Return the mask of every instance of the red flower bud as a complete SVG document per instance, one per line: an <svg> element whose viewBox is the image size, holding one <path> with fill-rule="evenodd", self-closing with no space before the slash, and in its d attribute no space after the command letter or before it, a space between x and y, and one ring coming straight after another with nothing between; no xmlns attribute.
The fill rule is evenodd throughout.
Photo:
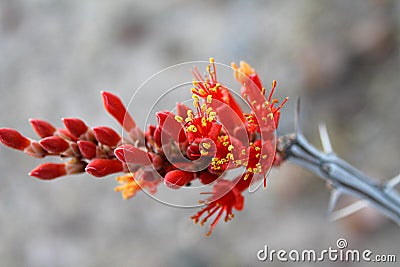
<svg viewBox="0 0 400 267"><path fill-rule="evenodd" d="M92 159L96 157L97 151L97 146L93 142L87 141L79 141L77 142L79 149L79 150L82 156L87 159Z"/></svg>
<svg viewBox="0 0 400 267"><path fill-rule="evenodd" d="M59 154L63 152L69 148L69 143L60 137L58 136L49 136L51 137L47 137L39 141L39 142L43 149L45 149L47 152L52 153Z"/></svg>
<svg viewBox="0 0 400 267"><path fill-rule="evenodd" d="M57 129L57 131L61 138L72 141L76 142L77 140L78 142L78 138L74 135L68 130L67 129L63 129L59 128L61 129Z"/></svg>
<svg viewBox="0 0 400 267"><path fill-rule="evenodd" d="M129 132L132 129L136 127L136 124L128 112L127 112L125 107L120 99L116 96L108 92L103 91L102 94L104 106L107 111Z"/></svg>
<svg viewBox="0 0 400 267"><path fill-rule="evenodd" d="M93 129L95 137L101 144L106 145L111 147L115 147L121 139L120 135L110 128L105 126L94 127Z"/></svg>
<svg viewBox="0 0 400 267"><path fill-rule="evenodd" d="M164 180L165 185L173 189L178 189L183 186L187 184L194 179L194 173L180 170L174 170L170 171L165 175Z"/></svg>
<svg viewBox="0 0 400 267"><path fill-rule="evenodd" d="M151 164L150 158L146 152L138 148L128 144L125 144L120 146L114 150L114 153L118 160L125 163L130 164L130 163L135 164L146 166Z"/></svg>
<svg viewBox="0 0 400 267"><path fill-rule="evenodd" d="M121 162L117 160L111 159L94 159L86 166L85 171L90 174L96 177L101 177L106 176L110 174L121 172L123 171L123 166Z"/></svg>
<svg viewBox="0 0 400 267"><path fill-rule="evenodd" d="M0 128L0 142L6 146L7 146L11 148L19 150L23 150L30 145L31 141L27 138L22 135L17 131L13 129L9 128Z"/></svg>
<svg viewBox="0 0 400 267"><path fill-rule="evenodd" d="M50 136L51 136L55 133L56 129L56 128L49 123L45 121L37 119L31 119L29 120L33 129L37 134L39 137L44 138Z"/></svg>
<svg viewBox="0 0 400 267"><path fill-rule="evenodd" d="M40 165L31 171L29 174L31 176L37 177L37 178L45 180L50 180L67 174L64 163L45 163Z"/></svg>
<svg viewBox="0 0 400 267"><path fill-rule="evenodd" d="M199 175L199 180L204 184L209 184L213 182L217 179L218 179L219 175L210 173L211 172L205 171L201 171Z"/></svg>
<svg viewBox="0 0 400 267"><path fill-rule="evenodd" d="M75 118L64 118L62 119L65 126L70 133L76 137L80 137L83 134L87 132L88 128L88 127L82 120Z"/></svg>

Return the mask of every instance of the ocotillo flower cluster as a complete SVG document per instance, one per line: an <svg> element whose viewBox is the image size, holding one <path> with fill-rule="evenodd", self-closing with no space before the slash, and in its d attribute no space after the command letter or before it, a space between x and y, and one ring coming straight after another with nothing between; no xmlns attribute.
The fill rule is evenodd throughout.
<svg viewBox="0 0 400 267"><path fill-rule="evenodd" d="M102 92L104 107L121 125L127 134L123 135L108 127L102 126L91 128L78 118L63 118L64 127L57 129L48 122L31 118L30 123L41 140L37 141L27 138L14 129L0 128L0 143L35 157L58 156L63 159L70 159L61 163L44 163L35 168L29 174L40 179L49 180L66 175L85 172L96 177L102 177L116 173L123 173L116 178L119 183L115 190L122 193L124 199L130 198L143 189L155 194L158 186L162 184L174 189L178 189L196 182L212 186L211 192L203 192L211 196L201 202L206 206L191 218L202 225L209 219L213 217L208 236L222 217L227 221L233 218L233 209L242 210L244 202L243 192L256 182L263 180L266 187L266 176L271 166L279 165L282 160L276 152L276 130L278 126L281 107L286 103L287 98L278 105L279 101L273 98L276 82L272 82L272 87L268 93L254 69L244 62L238 66L232 63L233 75L241 87L240 92L242 97L248 105L247 112L240 106L229 89L218 79L216 65L212 57L204 76L197 68L193 68L192 108L178 102L175 113L160 110L157 114L157 125L150 125L144 132L139 128L119 98L109 92ZM239 168L244 171L237 177L229 177L228 171Z"/></svg>

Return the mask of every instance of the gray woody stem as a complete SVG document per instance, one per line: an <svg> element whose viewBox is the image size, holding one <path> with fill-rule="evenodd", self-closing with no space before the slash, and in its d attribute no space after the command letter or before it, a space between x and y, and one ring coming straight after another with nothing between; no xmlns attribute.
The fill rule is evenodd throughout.
<svg viewBox="0 0 400 267"><path fill-rule="evenodd" d="M329 209L331 213L334 208L337 200L342 194L348 194L357 197L360 201L348 207L332 213L332 218L337 219L348 215L362 208L367 204L371 204L398 224L400 225L400 196L398 192L395 188L400 182L400 175L386 182L380 183L370 178L354 167L337 156L333 153L325 127L320 127L320 132L323 146L325 153L319 150L309 143L301 132L299 120L299 107L299 102L296 114L296 133L279 137L277 150L285 159L306 169L316 174L332 185L333 189Z"/></svg>

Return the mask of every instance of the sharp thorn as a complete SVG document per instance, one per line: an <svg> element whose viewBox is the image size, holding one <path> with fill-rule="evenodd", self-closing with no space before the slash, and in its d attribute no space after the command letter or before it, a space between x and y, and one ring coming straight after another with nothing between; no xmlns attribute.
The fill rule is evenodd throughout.
<svg viewBox="0 0 400 267"><path fill-rule="evenodd" d="M390 190L394 188L398 185L400 184L400 174L398 175L386 182L385 187L386 190Z"/></svg>
<svg viewBox="0 0 400 267"><path fill-rule="evenodd" d="M330 154L334 152L333 151L329 136L327 130L326 124L322 123L324 124L319 124L319 132L323 149L323 150L326 154Z"/></svg>
<svg viewBox="0 0 400 267"><path fill-rule="evenodd" d="M335 221L341 219L350 215L368 206L368 204L366 200L360 200L346 207L335 211L330 214L330 216L329 220L331 221Z"/></svg>
<svg viewBox="0 0 400 267"><path fill-rule="evenodd" d="M333 211L340 197L343 193L343 191L339 189L334 189L331 191L330 202L329 200L328 214L334 213L333 212Z"/></svg>
<svg viewBox="0 0 400 267"><path fill-rule="evenodd" d="M301 126L300 115L300 109L301 105L300 98L299 96L297 99L295 111L295 131L297 136L303 135L302 134Z"/></svg>

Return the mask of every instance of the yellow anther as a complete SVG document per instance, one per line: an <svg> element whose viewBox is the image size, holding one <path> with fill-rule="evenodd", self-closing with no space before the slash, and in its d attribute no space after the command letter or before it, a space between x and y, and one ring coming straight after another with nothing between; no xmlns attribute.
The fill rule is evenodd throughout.
<svg viewBox="0 0 400 267"><path fill-rule="evenodd" d="M207 108L207 107L205 103L203 105L202 103L201 110L204 112Z"/></svg>
<svg viewBox="0 0 400 267"><path fill-rule="evenodd" d="M266 116L269 117L272 121L273 117L273 113L271 112Z"/></svg>
<svg viewBox="0 0 400 267"><path fill-rule="evenodd" d="M202 146L206 149L210 149L211 148L211 144L207 142L203 142L205 143L202 143Z"/></svg>
<svg viewBox="0 0 400 267"><path fill-rule="evenodd" d="M209 152L205 150L200 150L201 155L205 156L209 154Z"/></svg>
<svg viewBox="0 0 400 267"><path fill-rule="evenodd" d="M229 144L228 140L227 142L226 140L224 143L223 141L223 146L228 146Z"/></svg>
<svg viewBox="0 0 400 267"><path fill-rule="evenodd" d="M202 117L202 121L201 119L202 123L202 126L205 127L207 126L207 121L205 117Z"/></svg>
<svg viewBox="0 0 400 267"><path fill-rule="evenodd" d="M203 90L205 89L199 89L198 92L201 96L205 96L206 94L207 93Z"/></svg>
<svg viewBox="0 0 400 267"><path fill-rule="evenodd" d="M208 95L207 98L207 103L210 104L211 104L212 100L212 95Z"/></svg>
<svg viewBox="0 0 400 267"><path fill-rule="evenodd" d="M263 155L262 158L265 159L267 158L267 155Z"/></svg>
<svg viewBox="0 0 400 267"><path fill-rule="evenodd" d="M195 125L190 125L187 129L187 131L195 133L196 131L197 133L197 129Z"/></svg>
<svg viewBox="0 0 400 267"><path fill-rule="evenodd" d="M209 60L210 63L213 64L215 62L213 57L210 57Z"/></svg>
<svg viewBox="0 0 400 267"><path fill-rule="evenodd" d="M241 152L242 155L245 155L246 154L246 150L244 148Z"/></svg>
<svg viewBox="0 0 400 267"><path fill-rule="evenodd" d="M175 118L176 121L180 123L184 120L183 119L181 116L176 115Z"/></svg>
<svg viewBox="0 0 400 267"><path fill-rule="evenodd" d="M256 151L260 151L261 150L259 146L258 148L256 145L255 149Z"/></svg>
<svg viewBox="0 0 400 267"><path fill-rule="evenodd" d="M229 145L227 149L229 150L227 151L231 151L235 148L234 147L233 145Z"/></svg>

